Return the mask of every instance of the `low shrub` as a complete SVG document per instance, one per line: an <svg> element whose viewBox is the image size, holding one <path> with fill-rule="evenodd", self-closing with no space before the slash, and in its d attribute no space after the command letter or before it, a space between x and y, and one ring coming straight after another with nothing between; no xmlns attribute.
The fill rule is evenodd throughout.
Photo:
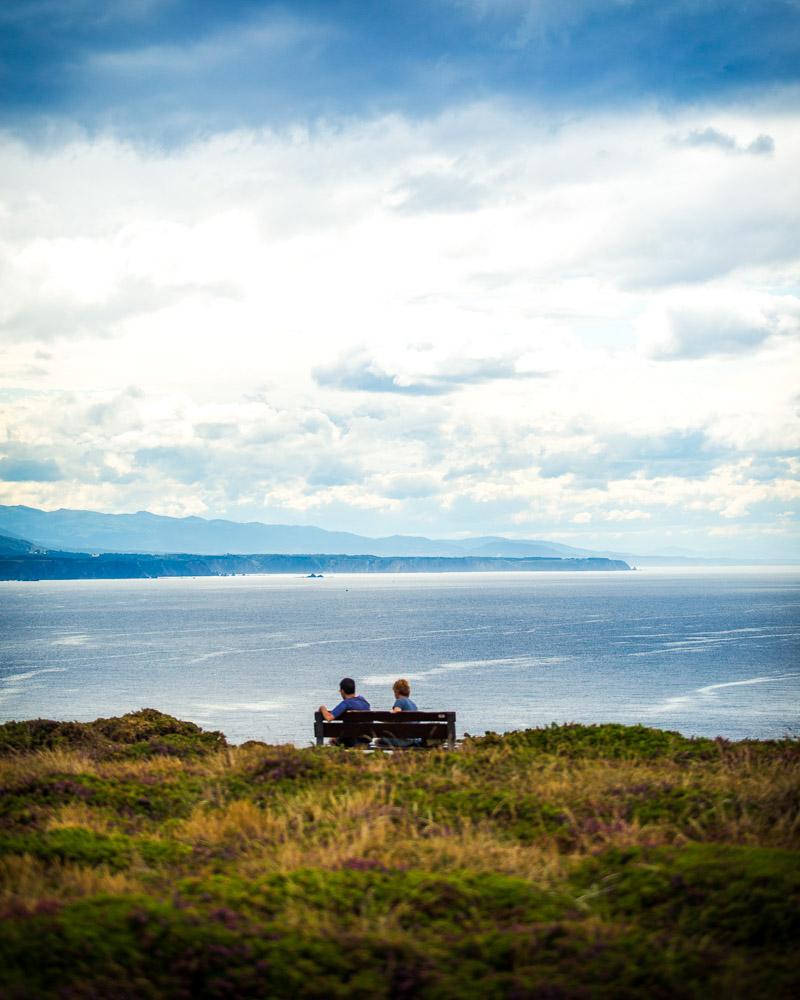
<svg viewBox="0 0 800 1000"><path fill-rule="evenodd" d="M4 1000L207 998L522 998L788 998L800 994L795 953L800 930L800 867L796 864L800 824L800 755L794 741L701 741L642 727L567 725L467 740L457 752L370 754L334 748L251 745L228 749L222 736L150 710L87 724L36 721L0 727L0 973Z"/></svg>
<svg viewBox="0 0 800 1000"><path fill-rule="evenodd" d="M0 855L30 855L45 861L73 862L90 866L104 865L117 872L128 867L138 858L150 866L174 865L191 854L191 849L184 845L173 841L141 837L137 838L118 833L106 835L78 827L64 827L44 832L18 833L0 833Z"/></svg>
<svg viewBox="0 0 800 1000"><path fill-rule="evenodd" d="M90 723L62 722L42 719L10 722L0 725L0 756L16 755L38 750L67 749L79 749L99 759L119 757L145 757L166 754L182 757L206 754L227 746L224 735L219 732L205 732L194 723L182 721L153 709L142 709L122 716L106 719L98 719Z"/></svg>
<svg viewBox="0 0 800 1000"><path fill-rule="evenodd" d="M503 746L515 750L521 749L542 754L571 758L650 760L660 758L683 760L716 759L727 745L727 741L702 738L687 738L676 732L660 730L639 725L603 724L593 725L571 724L559 725L554 724L542 728L511 732L503 735L488 733L482 737L470 737L470 743L479 749Z"/></svg>
<svg viewBox="0 0 800 1000"><path fill-rule="evenodd" d="M0 820L8 821L32 815L31 810L44 807L52 808L72 802L85 802L94 806L105 807L120 816L136 815L158 820L186 815L202 795L203 785L200 779L187 774L179 774L167 780L142 780L115 778L106 778L88 774L78 775L52 774L29 780L8 788L0 801Z"/></svg>
<svg viewBox="0 0 800 1000"><path fill-rule="evenodd" d="M595 888L592 905L601 914L629 919L648 929L674 931L688 939L708 937L722 944L752 947L786 947L800 939L800 871L796 851L720 844L695 844L682 847L614 849L587 860L574 875L574 884L586 890Z"/></svg>

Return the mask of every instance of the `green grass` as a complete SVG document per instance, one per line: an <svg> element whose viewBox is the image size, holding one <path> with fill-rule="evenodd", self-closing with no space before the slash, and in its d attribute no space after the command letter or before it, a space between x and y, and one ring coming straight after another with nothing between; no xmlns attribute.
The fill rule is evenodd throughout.
<svg viewBox="0 0 800 1000"><path fill-rule="evenodd" d="M800 749L795 741L694 740L644 727L570 725L469 739L455 752L372 754L338 749L226 744L224 737L150 710L84 725L37 721L0 726L0 974L9 1000L52 997L110 998L403 997L443 998L794 997L800 988L795 944L800 937Z"/></svg>

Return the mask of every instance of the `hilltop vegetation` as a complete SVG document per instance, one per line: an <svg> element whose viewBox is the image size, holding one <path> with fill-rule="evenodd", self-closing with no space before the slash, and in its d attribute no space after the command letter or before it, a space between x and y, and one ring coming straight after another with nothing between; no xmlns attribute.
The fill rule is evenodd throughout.
<svg viewBox="0 0 800 1000"><path fill-rule="evenodd" d="M38 721L0 725L0 958L7 997L209 997L622 997L795 996L800 986L795 951L800 925L800 867L797 863L800 748L795 741L743 742L696 740L642 727L569 725L466 740L458 750L385 754L252 743L230 748L223 737L149 709L87 724Z"/></svg>

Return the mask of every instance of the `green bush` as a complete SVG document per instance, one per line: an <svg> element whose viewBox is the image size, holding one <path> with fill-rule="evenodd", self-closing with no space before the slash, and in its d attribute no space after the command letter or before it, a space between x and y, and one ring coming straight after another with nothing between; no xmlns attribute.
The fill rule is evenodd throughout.
<svg viewBox="0 0 800 1000"><path fill-rule="evenodd" d="M795 851L717 844L697 844L679 848L610 850L584 863L573 878L577 887L598 889L592 903L599 913L632 920L649 929L675 931L689 938L709 937L721 943L751 947L786 946L800 939L800 869Z"/></svg>
<svg viewBox="0 0 800 1000"><path fill-rule="evenodd" d="M529 843L542 836L564 829L567 819L562 809L533 794L517 793L511 790L499 790L480 788L439 788L435 782L424 788L402 787L395 792L394 802L424 816L429 815L439 823L457 822L464 819L493 823L506 835Z"/></svg>
<svg viewBox="0 0 800 1000"><path fill-rule="evenodd" d="M745 961L728 962L714 943L680 940L667 942L636 927L570 919L492 927L458 926L457 910L448 929L436 922L402 935L376 927L349 928L346 923L332 931L298 928L274 919L262 920L213 901L199 904L180 899L158 902L146 896L99 896L60 907L50 907L6 923L0 932L0 960L6 972L6 995L13 1000L40 996L220 998L295 997L401 998L608 997L687 997L763 995L758 990L769 986L769 996L789 997L795 983L788 963L772 962L755 969ZM743 993L737 984L746 983L753 993Z"/></svg>
<svg viewBox="0 0 800 1000"><path fill-rule="evenodd" d="M489 875L465 871L437 875L417 870L388 870L365 859L349 859L342 869L300 869L284 875L272 875L252 882L228 875L184 880L178 885L181 896L207 904L216 903L271 919L281 918L288 907L300 902L311 910L325 910L333 904L337 919L344 927L354 919L396 913L401 924L413 929L440 923L499 926L558 919L575 908L573 897L543 890L522 879L497 874Z"/></svg>
<svg viewBox="0 0 800 1000"><path fill-rule="evenodd" d="M142 709L119 717L96 720L90 723L62 722L42 719L10 722L0 725L0 757L50 749L72 749L84 751L97 758L170 755L183 757L208 753L228 745L221 732L205 732L194 723L182 721L152 709Z"/></svg>
<svg viewBox="0 0 800 1000"><path fill-rule="evenodd" d="M488 732L484 737L470 737L470 744L479 749L501 746L516 750L534 751L538 754L561 756L569 758L634 759L655 759L664 757L681 760L718 758L726 745L726 741L701 738L687 738L678 733L649 728L641 725L629 726L618 724L583 725L577 724L553 725L542 728L511 732L503 735Z"/></svg>
<svg viewBox="0 0 800 1000"><path fill-rule="evenodd" d="M66 827L44 832L18 833L0 832L0 856L27 854L46 861L72 862L88 866L104 865L118 871L129 867L137 856L151 867L175 864L191 854L191 848L173 841L148 838L134 838L121 833L101 834L79 827Z"/></svg>
<svg viewBox="0 0 800 1000"><path fill-rule="evenodd" d="M76 802L81 802L111 810L118 816L140 816L156 820L185 816L202 796L203 786L200 780L187 774L180 774L168 780L154 781L103 778L88 774L60 774L56 773L10 786L0 801L0 819L19 821L38 807L52 808Z"/></svg>

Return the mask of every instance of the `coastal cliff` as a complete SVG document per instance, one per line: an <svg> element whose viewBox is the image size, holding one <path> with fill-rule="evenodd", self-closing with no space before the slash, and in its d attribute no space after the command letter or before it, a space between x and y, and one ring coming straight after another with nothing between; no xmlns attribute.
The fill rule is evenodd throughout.
<svg viewBox="0 0 800 1000"><path fill-rule="evenodd" d="M265 574L384 573L508 572L619 571L630 570L630 565L620 560L601 558L561 558L539 557L515 558L467 557L385 557L366 555L336 555L314 554L305 555L265 554L216 556L185 554L164 555L103 553L93 555L82 553L49 552L45 553L0 556L0 580L110 579Z"/></svg>

